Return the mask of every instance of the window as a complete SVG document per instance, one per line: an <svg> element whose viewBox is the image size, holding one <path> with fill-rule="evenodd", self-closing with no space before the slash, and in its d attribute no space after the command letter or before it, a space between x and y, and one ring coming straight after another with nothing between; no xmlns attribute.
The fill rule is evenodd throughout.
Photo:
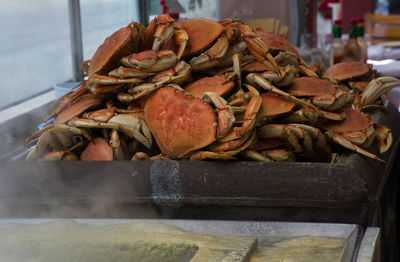
<svg viewBox="0 0 400 262"><path fill-rule="evenodd" d="M139 22L139 14L137 6L138 6L137 0L80 0L81 8L82 31L84 60L91 58L99 45L103 43L106 37L107 37L122 27L127 26L131 21Z"/></svg>
<svg viewBox="0 0 400 262"><path fill-rule="evenodd" d="M68 12L67 1L42 0L38 1L26 0L0 1L0 25L1 29L0 38L0 109L11 105L22 100L26 99L51 88L55 84L71 79L72 72Z"/></svg>
<svg viewBox="0 0 400 262"><path fill-rule="evenodd" d="M56 84L62 83L72 79L72 67L71 46L68 1L42 0L38 1L26 0L0 1L0 80L0 110L49 90ZM132 21L139 21L138 0L81 0L80 4L82 28L83 49L84 59L90 59L99 45L103 43L104 39L120 28L126 26Z"/></svg>

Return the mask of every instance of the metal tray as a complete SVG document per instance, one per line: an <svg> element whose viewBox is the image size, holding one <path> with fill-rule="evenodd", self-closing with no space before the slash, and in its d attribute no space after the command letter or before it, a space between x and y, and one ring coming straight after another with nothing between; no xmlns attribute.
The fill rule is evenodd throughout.
<svg viewBox="0 0 400 262"><path fill-rule="evenodd" d="M185 220L151 220L121 219L74 219L74 222L96 226L101 226L113 224L123 224L139 222L154 222L177 226L185 230L192 232L206 234L215 234L223 236L233 235L234 236L251 236L259 238L259 246L262 246L262 239L268 238L272 239L289 238L304 236L313 236L335 238L341 238L345 240L345 244L342 250L342 262L346 262L355 261L358 253L358 249L361 243L362 233L359 226L352 224L305 223L277 222L236 221ZM0 219L0 224L42 224L61 220L53 219ZM362 257L366 258L369 256L366 252Z"/></svg>

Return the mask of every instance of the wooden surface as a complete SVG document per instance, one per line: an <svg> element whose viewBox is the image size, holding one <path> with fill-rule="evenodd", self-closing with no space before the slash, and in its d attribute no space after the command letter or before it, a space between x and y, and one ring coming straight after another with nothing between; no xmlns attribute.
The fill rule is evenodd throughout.
<svg viewBox="0 0 400 262"><path fill-rule="evenodd" d="M373 171L384 167L351 153L336 164L318 163L282 163L240 162L191 161L91 162L52 162L0 161L0 217L68 217L72 214L79 217L165 217L184 218L259 219L299 221L335 221L368 224L375 206L375 196L378 191L380 177Z"/></svg>
<svg viewBox="0 0 400 262"><path fill-rule="evenodd" d="M370 13L365 15L365 19L366 31L369 35L369 40L373 45L379 42L400 40L400 15L384 15L370 14Z"/></svg>

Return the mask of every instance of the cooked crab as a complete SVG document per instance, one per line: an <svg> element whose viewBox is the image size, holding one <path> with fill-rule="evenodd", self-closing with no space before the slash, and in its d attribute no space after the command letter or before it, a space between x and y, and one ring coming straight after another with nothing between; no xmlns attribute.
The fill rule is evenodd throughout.
<svg viewBox="0 0 400 262"><path fill-rule="evenodd" d="M352 103L354 98L354 93L347 90L339 86L333 84L329 81L312 77L300 77L293 80L291 84L285 88L286 92L297 97L309 97L312 104L329 111L334 111Z"/></svg>
<svg viewBox="0 0 400 262"><path fill-rule="evenodd" d="M393 141L391 132L389 128L379 125L371 120L370 116L359 112L350 108L343 109L346 113L346 118L342 121L328 121L322 124L321 123L321 128L327 130L326 135L336 143L346 148L371 158L384 162L382 159L360 147L369 147L374 140L382 153L386 152L390 147Z"/></svg>

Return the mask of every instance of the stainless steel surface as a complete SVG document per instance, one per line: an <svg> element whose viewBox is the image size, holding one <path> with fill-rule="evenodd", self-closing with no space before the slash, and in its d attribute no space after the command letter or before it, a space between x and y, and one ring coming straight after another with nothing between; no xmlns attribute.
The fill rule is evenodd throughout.
<svg viewBox="0 0 400 262"><path fill-rule="evenodd" d="M83 71L80 66L80 64L83 60L83 50L82 35L82 31L80 7L80 0L68 0L69 17L70 31L71 47L72 63L73 77L73 81L83 81Z"/></svg>
<svg viewBox="0 0 400 262"><path fill-rule="evenodd" d="M380 229L377 227L368 227L365 232L359 250L356 262L377 262L381 261L380 259L381 255L380 254Z"/></svg>
<svg viewBox="0 0 400 262"><path fill-rule="evenodd" d="M156 220L126 219L72 219L78 223L100 226L114 224L123 224L139 222L154 222L177 226L188 231L199 233L209 233L221 235L249 236L264 237L288 237L311 236L339 238L345 239L345 246L341 262L354 261L355 253L358 247L357 242L357 238L360 229L358 225L350 224L309 223L281 222L235 221L197 220ZM63 220L59 219L0 219L0 224L7 223L34 224L39 224Z"/></svg>

